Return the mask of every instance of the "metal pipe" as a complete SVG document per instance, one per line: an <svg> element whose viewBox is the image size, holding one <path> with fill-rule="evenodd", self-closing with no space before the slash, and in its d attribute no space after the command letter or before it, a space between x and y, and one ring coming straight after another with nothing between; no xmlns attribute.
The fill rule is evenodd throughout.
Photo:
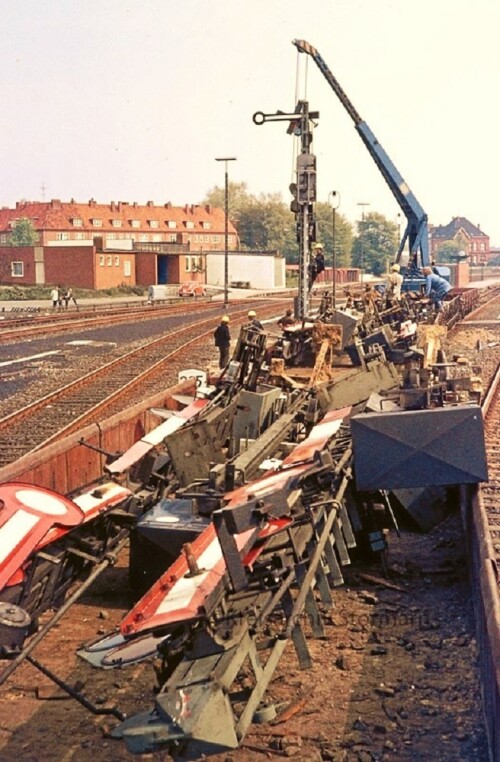
<svg viewBox="0 0 500 762"><path fill-rule="evenodd" d="M41 641L52 627L63 617L66 612L105 569L116 561L116 556L128 541L128 536L118 545L113 556L109 556L97 566L91 574L56 613L52 618L37 634L29 643L25 649L18 655L0 675L0 685L2 685L5 681L29 655Z"/></svg>
<svg viewBox="0 0 500 762"><path fill-rule="evenodd" d="M62 680L54 673L31 656L26 656L26 660L58 686L87 709L96 715L111 715L123 722L128 717L117 708L103 708L99 709L81 694Z"/></svg>

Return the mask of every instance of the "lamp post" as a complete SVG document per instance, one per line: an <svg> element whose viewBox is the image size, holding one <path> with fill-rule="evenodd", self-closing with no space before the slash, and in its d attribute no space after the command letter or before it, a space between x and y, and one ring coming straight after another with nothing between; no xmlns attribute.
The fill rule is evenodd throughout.
<svg viewBox="0 0 500 762"><path fill-rule="evenodd" d="M361 263L360 283L363 284L363 277L364 255L364 236L365 230L364 226L365 216L365 207L370 205L369 202L358 202L357 205L362 207L362 221L360 233L361 259L360 257Z"/></svg>
<svg viewBox="0 0 500 762"><path fill-rule="evenodd" d="M225 164L225 180L224 193L225 215L224 238L224 307L227 308L229 299L228 296L228 281L229 269L228 246L228 161L236 161L236 157L222 157L214 159L217 161L223 161Z"/></svg>
<svg viewBox="0 0 500 762"><path fill-rule="evenodd" d="M340 204L340 193L336 191L329 192L329 202L332 208L332 308L336 310L336 211Z"/></svg>

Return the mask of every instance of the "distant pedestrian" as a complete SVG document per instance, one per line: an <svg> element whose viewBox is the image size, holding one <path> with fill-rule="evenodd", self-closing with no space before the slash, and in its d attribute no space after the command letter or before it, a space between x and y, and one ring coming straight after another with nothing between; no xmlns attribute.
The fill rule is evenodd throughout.
<svg viewBox="0 0 500 762"><path fill-rule="evenodd" d="M254 310L250 310L248 313L249 324L248 327L253 328L259 331L262 331L263 329L262 323L257 319L256 313Z"/></svg>
<svg viewBox="0 0 500 762"><path fill-rule="evenodd" d="M70 301L73 301L74 305L78 307L76 299L74 296L72 288L68 288L65 292L63 297L65 304L65 308L67 309Z"/></svg>
<svg viewBox="0 0 500 762"><path fill-rule="evenodd" d="M220 325L215 329L214 334L215 345L219 351L219 368L222 369L227 366L229 359L229 351L231 338L229 328L229 317L225 314L221 319Z"/></svg>
<svg viewBox="0 0 500 762"><path fill-rule="evenodd" d="M59 304L59 289L55 286L51 291L50 296L52 301L52 305L53 309L57 308Z"/></svg>
<svg viewBox="0 0 500 762"><path fill-rule="evenodd" d="M427 266L422 269L425 279L425 293L426 301L432 300L437 311L441 311L443 307L443 300L446 295L451 289L451 284L444 278L434 273L431 267Z"/></svg>

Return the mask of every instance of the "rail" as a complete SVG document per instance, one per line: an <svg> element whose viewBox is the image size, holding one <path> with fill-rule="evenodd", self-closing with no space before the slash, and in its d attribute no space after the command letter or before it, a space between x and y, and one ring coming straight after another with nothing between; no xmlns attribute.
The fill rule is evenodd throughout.
<svg viewBox="0 0 500 762"><path fill-rule="evenodd" d="M156 339L117 358L14 412L0 419L0 465L9 463L10 453L16 458L39 449L66 436L93 421L117 411L113 409L138 401L130 399L130 394L135 391L136 396L148 397L152 392L144 387L150 382L162 386L173 371L176 361L192 351L193 346L206 344L219 318L212 316L179 329L171 330ZM230 313L237 322L245 322L247 313L246 309ZM267 311L274 314L277 307L273 304L267 307ZM69 410L72 419L67 422ZM171 350L165 354L166 345ZM174 340L178 345L172 348ZM181 366L186 367L186 359Z"/></svg>

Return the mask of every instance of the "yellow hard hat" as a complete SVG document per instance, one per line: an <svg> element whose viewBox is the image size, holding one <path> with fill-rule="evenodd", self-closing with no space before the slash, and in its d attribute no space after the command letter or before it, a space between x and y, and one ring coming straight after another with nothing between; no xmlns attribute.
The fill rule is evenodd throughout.
<svg viewBox="0 0 500 762"><path fill-rule="evenodd" d="M250 310L248 313L248 317L252 317L250 318L256 317L256 312L254 310Z"/></svg>
<svg viewBox="0 0 500 762"><path fill-rule="evenodd" d="M400 270L400 265L396 263L392 265L391 270L397 272L401 271Z"/></svg>
<svg viewBox="0 0 500 762"><path fill-rule="evenodd" d="M312 248L315 249L321 249L323 248L323 244L319 243L314 243Z"/></svg>
<svg viewBox="0 0 500 762"><path fill-rule="evenodd" d="M229 316L225 315L221 317L221 322L228 323L230 319L229 320Z"/></svg>

